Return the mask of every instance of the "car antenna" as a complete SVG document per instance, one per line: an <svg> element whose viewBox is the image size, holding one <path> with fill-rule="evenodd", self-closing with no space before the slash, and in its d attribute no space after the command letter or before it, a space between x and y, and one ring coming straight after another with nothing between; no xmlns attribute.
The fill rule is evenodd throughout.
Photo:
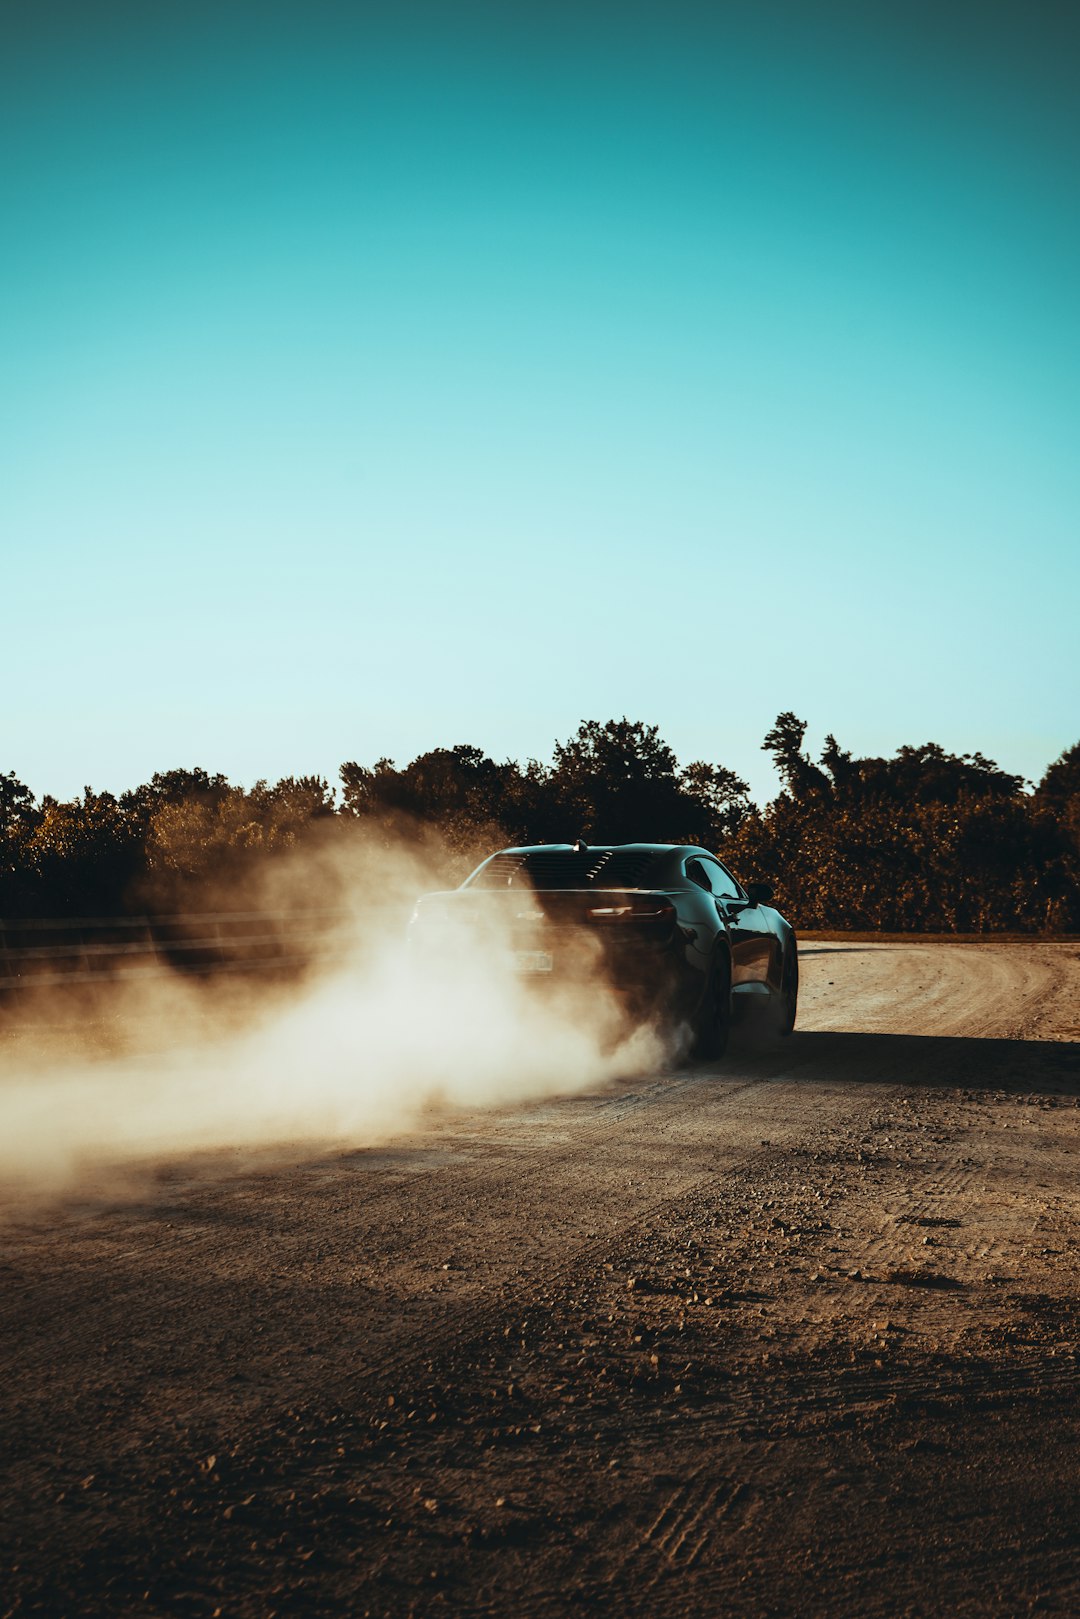
<svg viewBox="0 0 1080 1619"><path fill-rule="evenodd" d="M588 846L584 839L579 837L572 846L573 852L578 853L583 853L588 851Z"/></svg>

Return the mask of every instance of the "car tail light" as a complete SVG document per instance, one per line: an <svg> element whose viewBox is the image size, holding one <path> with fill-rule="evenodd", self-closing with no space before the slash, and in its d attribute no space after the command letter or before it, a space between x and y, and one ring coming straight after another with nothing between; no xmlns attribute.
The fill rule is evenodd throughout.
<svg viewBox="0 0 1080 1619"><path fill-rule="evenodd" d="M623 903L590 907L587 913L589 918L601 922L643 921L666 922L674 920L675 908L671 901L661 896L640 896L626 899Z"/></svg>

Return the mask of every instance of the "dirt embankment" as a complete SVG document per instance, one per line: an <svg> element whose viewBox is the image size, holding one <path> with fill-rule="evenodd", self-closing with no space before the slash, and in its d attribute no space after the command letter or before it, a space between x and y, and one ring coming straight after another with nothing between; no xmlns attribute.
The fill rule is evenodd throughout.
<svg viewBox="0 0 1080 1619"><path fill-rule="evenodd" d="M151 1192L115 1205L93 1199L11 1219L4 1228L0 1302L5 1469L0 1614L512 1614L979 1615L1080 1612L1080 1253L1078 1249L1080 1113L1080 952L1072 945L845 944L805 946L800 1031L767 1051L741 1040L724 1063L510 1112L432 1117L424 1135L282 1167L220 1156L163 1167Z"/></svg>

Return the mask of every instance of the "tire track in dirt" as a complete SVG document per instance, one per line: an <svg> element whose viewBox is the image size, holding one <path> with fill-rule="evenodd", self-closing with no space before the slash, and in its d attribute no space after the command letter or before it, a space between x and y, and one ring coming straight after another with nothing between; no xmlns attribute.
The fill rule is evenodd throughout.
<svg viewBox="0 0 1080 1619"><path fill-rule="evenodd" d="M402 1247L411 1248L416 1223L444 1230L462 1203L481 1202L489 1215L494 1204L517 1207L528 1203L536 1181L550 1181L556 1169L572 1181L574 1170L588 1161L598 1143L619 1126L620 1147L630 1153L652 1145L674 1119L685 1134L693 1130L703 1105L711 1117L718 1103L726 1107L748 1090L774 1085L781 1074L792 1074L794 1083L811 1079L828 1080L833 1053L827 1050L804 1054L796 1040L779 1051L749 1057L759 1072L737 1078L712 1070L662 1078L628 1096L584 1100L590 1111L583 1122L574 1098L561 1105L575 1130L572 1148L559 1150L544 1127L531 1147L515 1145L512 1161L503 1166L496 1153L504 1149L501 1119L487 1120L491 1134L479 1162L445 1164L402 1183L379 1188L377 1202L390 1203L396 1191L408 1191L412 1206L409 1232L399 1233L397 1215L387 1225L369 1221L376 1199L367 1198L350 1225L356 1245L385 1259ZM176 1262L213 1256L213 1268L230 1275L250 1259L251 1240L261 1234L241 1225L230 1241L226 1227L212 1215L223 1194L216 1191L195 1200L190 1213L203 1209L211 1216L199 1239L186 1230L133 1250L144 1263L151 1251L160 1270L171 1270ZM89 1280L83 1297L68 1301L75 1308L61 1313L52 1350L58 1360L84 1333L95 1301L106 1317L123 1307L127 1330L132 1334L152 1324L161 1307L159 1302L145 1303L146 1274L110 1269L108 1302L94 1299L95 1282ZM801 1096L793 1095L794 1117L774 1091L766 1099L767 1110L781 1106L781 1120L755 1109L752 1128L769 1128L774 1151L791 1130L800 1128ZM622 1220L627 1229L660 1205L649 1201L638 1212L632 1188L622 1188L619 1199ZM254 1269L289 1265L283 1230L275 1248L264 1240ZM875 1074L868 1105L880 1105L882 1079L899 1083L904 1063L900 1057ZM588 1265L593 1257L592 1245L583 1246L576 1261L529 1279L534 1286L569 1276L574 1263ZM633 1115L643 1109L649 1113L648 1141L639 1141ZM361 1270L352 1272L352 1280L378 1278ZM425 1260L422 1287L429 1286L430 1267ZM110 1267L120 1262L115 1254L108 1255ZM996 986L986 993L997 1004ZM190 1253L194 1245L203 1250L201 1257ZM388 1362L377 1354L371 1358L384 1366Z"/></svg>
<svg viewBox="0 0 1080 1619"><path fill-rule="evenodd" d="M755 1504L755 1494L747 1482L724 1479L719 1481L699 1475L677 1487L667 1499L653 1523L646 1529L637 1549L640 1554L652 1549L657 1559L689 1569L697 1563L719 1524L723 1521L728 1529L744 1521ZM658 1570L643 1581L644 1589L654 1589L663 1572Z"/></svg>
<svg viewBox="0 0 1080 1619"><path fill-rule="evenodd" d="M299 1499L326 1499L322 1559L347 1552L347 1523L365 1559L335 1588L317 1557L306 1590L328 1613L428 1611L427 1571L459 1570L450 1611L494 1614L505 1602L476 1588L481 1564L540 1614L569 1611L568 1570L582 1568L582 1590L619 1612L801 1612L776 1548L811 1545L827 1523L837 1569L859 1555L856 1531L834 1512L835 1485L804 1458L921 1424L1066 1406L1080 1389L1077 1346L1051 1292L1057 1258L1034 1259L1009 1320L1030 1323L1031 1340L963 1352L997 1295L980 1274L1043 1231L1075 1231L1077 1206L1062 1178L1073 1116L1001 1102L1003 1082L1050 1091L1073 1083L1039 1048L1002 1049L1018 1029L1046 1028L1078 984L1074 960L1043 946L1009 966L1004 947L874 947L807 953L804 1034L760 1053L737 1041L725 1067L635 1081L632 1090L434 1120L423 1136L399 1139L376 1186L355 1151L215 1184L165 1185L141 1207L26 1233L23 1258L42 1274L0 1305L22 1371L3 1393L23 1440L21 1521L62 1571L85 1528L47 1501L92 1440L115 1514L164 1511L155 1482L185 1455L235 1448L265 1484L229 1588L239 1615L266 1611L274 1578L303 1584L310 1541L274 1537ZM999 1196L998 1231L969 1223L1046 1140L1045 1187ZM866 1276L915 1266L923 1235L933 1239L923 1263L963 1281L971 1295ZM262 1381L233 1391L224 1349L205 1354L224 1324ZM509 1507L484 1517L469 1492L507 1477L516 1485ZM415 1492L430 1469L432 1496L460 1494L473 1520L446 1519ZM910 1334L871 1343L858 1324L888 1317L916 1323ZM836 1614L884 1613L876 1593L857 1581ZM1029 1565L1068 1585L1056 1541ZM600 1472L604 1444L617 1446L626 1479ZM120 1346L103 1365L87 1351L104 1336ZM765 1595L756 1607L742 1582L751 1565ZM659 1270L654 1293L628 1288L631 1278ZM452 1403L425 1420L427 1390ZM207 1615L222 1584L201 1578ZM318 1354L301 1362L295 1336L310 1338ZM371 1519L345 1508L364 1490ZM18 1589L33 1594L33 1555ZM163 1211L186 1227L160 1232ZM376 1535L376 1510L394 1522Z"/></svg>

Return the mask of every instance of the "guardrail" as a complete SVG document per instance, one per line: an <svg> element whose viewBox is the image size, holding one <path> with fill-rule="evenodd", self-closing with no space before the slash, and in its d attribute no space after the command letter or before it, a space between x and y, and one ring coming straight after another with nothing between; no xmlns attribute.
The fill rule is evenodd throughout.
<svg viewBox="0 0 1080 1619"><path fill-rule="evenodd" d="M323 909L300 912L230 912L111 918L0 919L0 991L36 989L177 973L212 974L220 972L290 970L308 965L338 940L352 913L341 909Z"/></svg>

